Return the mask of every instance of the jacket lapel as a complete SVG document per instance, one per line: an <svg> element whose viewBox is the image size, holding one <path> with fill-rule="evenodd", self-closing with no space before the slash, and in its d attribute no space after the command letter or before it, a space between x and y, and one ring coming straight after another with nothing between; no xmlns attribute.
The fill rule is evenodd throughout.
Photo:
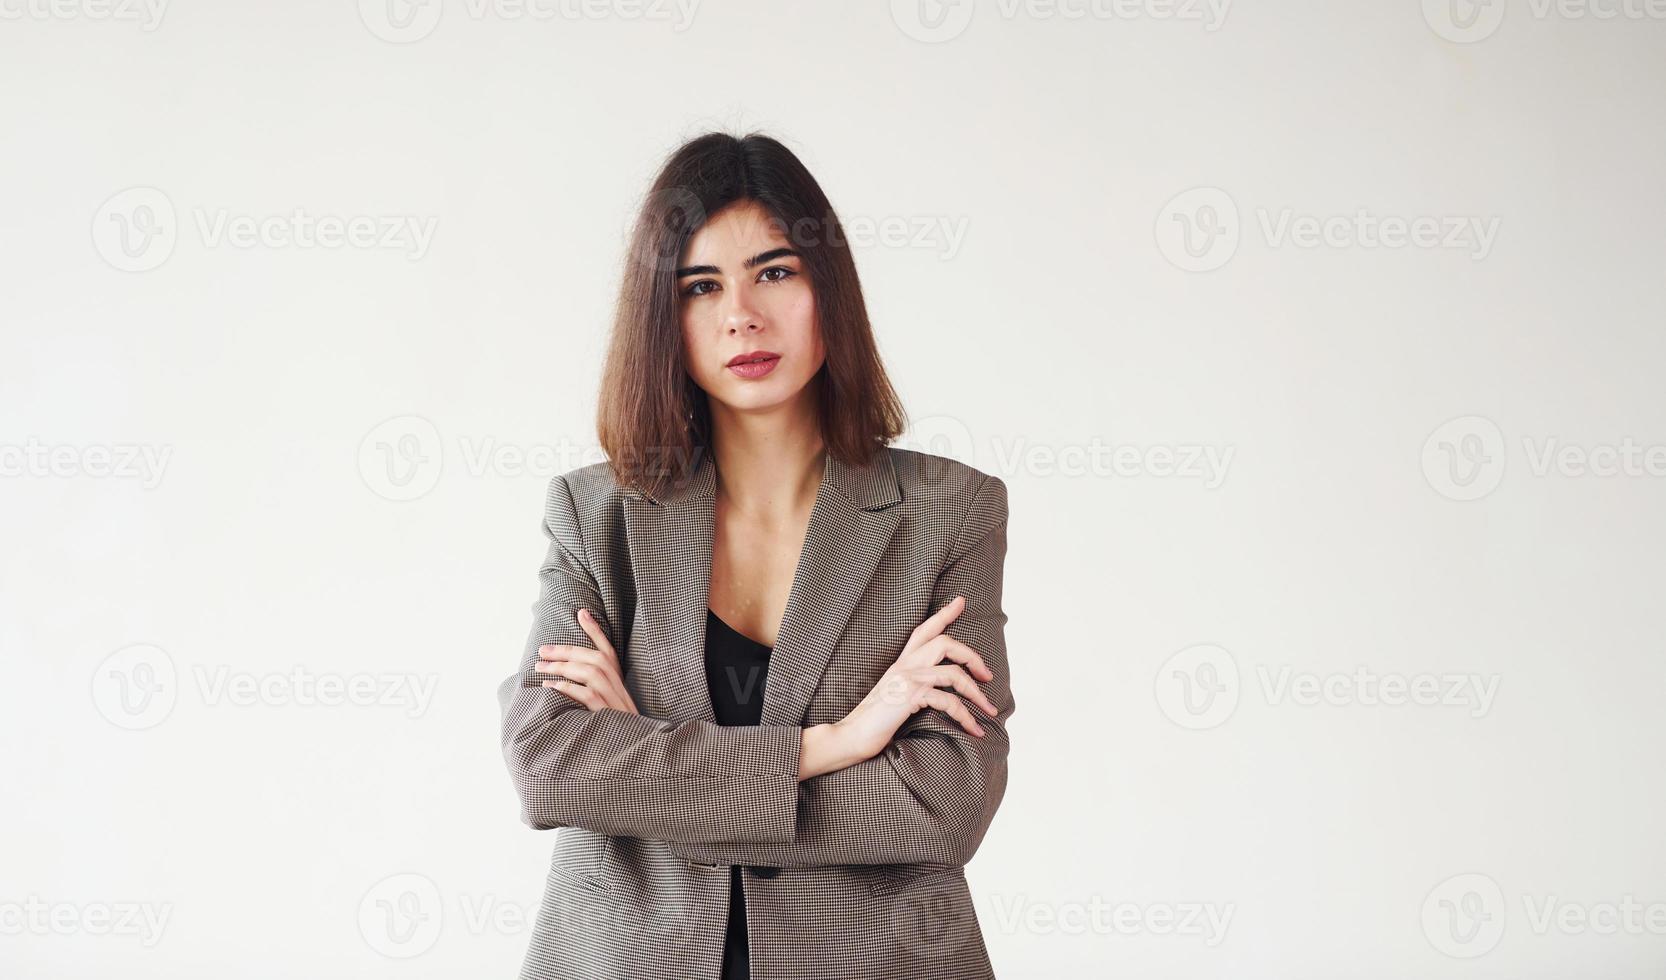
<svg viewBox="0 0 1666 980"><path fill-rule="evenodd" d="M889 448L881 448L866 466L845 466L829 451L776 643L771 655L761 720L763 724L800 725L837 643L886 550L900 519L900 492ZM714 537L715 465L704 452L693 475L657 501L632 491L625 496L626 526L639 601L629 646L630 672L641 674L635 689L653 691L668 721L715 720L704 671L704 645Z"/></svg>

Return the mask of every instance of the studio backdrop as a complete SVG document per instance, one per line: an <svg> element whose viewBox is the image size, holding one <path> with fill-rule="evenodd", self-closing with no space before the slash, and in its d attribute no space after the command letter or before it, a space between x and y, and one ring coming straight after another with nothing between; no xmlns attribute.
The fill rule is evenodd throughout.
<svg viewBox="0 0 1666 980"><path fill-rule="evenodd" d="M0 977L513 977L532 939L556 835L525 826L499 741L498 685L518 668L533 616L551 478L601 461L595 405L631 218L667 152L704 131L775 136L821 180L853 250L876 340L910 418L898 447L959 460L1005 482L1010 508L1002 600L1013 697L1008 785L991 829L964 872L999 977L1647 978L1666 968L1666 729L1659 607L1666 551L1666 8L1653 0L736 2L732 0L0 1L0 795Z"/></svg>

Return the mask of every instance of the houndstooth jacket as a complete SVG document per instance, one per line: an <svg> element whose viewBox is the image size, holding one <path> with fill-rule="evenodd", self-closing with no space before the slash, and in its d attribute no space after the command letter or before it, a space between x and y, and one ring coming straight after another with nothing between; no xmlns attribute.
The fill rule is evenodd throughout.
<svg viewBox="0 0 1666 980"><path fill-rule="evenodd" d="M753 978L760 980L973 979L994 976L963 871L989 829L1007 783L1008 720L1014 709L1004 637L1002 590L1008 491L1001 479L943 457L888 446L866 466L846 466L829 453L767 676L760 726L717 726L704 671L704 639L714 532L715 467L709 457L661 500L618 485L605 461L554 477L548 489L543 531L549 540L532 629L517 672L499 685L502 747L527 826L557 830L543 901L520 976L550 980L714 980L719 977L732 865L742 865ZM972 705L987 734L979 739L936 708L916 711L881 754L836 772L798 781L801 728L840 720L858 704L899 656L913 629L959 593L968 605L946 632L978 651L995 676L981 687L999 710L994 720ZM593 712L539 681L538 646L547 643L594 646L573 617L580 606L591 610L621 656L623 676L640 715L607 708Z"/></svg>

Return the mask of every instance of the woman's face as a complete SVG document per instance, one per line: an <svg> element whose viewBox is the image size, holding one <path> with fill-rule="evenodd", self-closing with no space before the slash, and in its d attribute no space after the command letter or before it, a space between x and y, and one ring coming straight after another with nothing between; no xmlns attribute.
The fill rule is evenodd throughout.
<svg viewBox="0 0 1666 980"><path fill-rule="evenodd" d="M725 408L741 412L766 412L812 396L807 386L825 360L813 288L803 262L768 212L755 202L739 201L714 214L689 240L677 268L681 325L689 375L711 399L714 416ZM775 356L763 364L731 366L732 358L763 350Z"/></svg>

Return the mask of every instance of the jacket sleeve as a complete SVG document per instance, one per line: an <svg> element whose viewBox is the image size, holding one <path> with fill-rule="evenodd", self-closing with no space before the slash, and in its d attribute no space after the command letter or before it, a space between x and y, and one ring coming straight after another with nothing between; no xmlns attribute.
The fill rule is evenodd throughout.
<svg viewBox="0 0 1666 980"><path fill-rule="evenodd" d="M795 837L788 843L763 843L734 838L722 844L670 845L684 859L706 863L784 867L833 865L930 863L963 866L970 861L985 836L1003 796L1007 780L1008 735L1005 724L1014 711L1004 633L1002 591L1007 525L1007 491L999 477L988 476L976 495L965 522L934 587L931 608L935 612L958 594L966 596L966 608L944 631L977 651L995 676L981 687L998 710L993 720L974 705L968 705L986 732L982 739L967 732L943 711L925 707L910 717L884 752L861 763L804 781Z"/></svg>
<svg viewBox="0 0 1666 980"><path fill-rule="evenodd" d="M555 476L549 488L543 529L549 545L540 570L533 625L517 673L499 684L502 750L521 803L523 822L538 830L572 825L598 833L694 844L721 841L767 844L793 841L800 793L801 728L794 726L723 727L702 719L678 724L609 708L594 711L541 683L545 676L534 671L542 643L594 646L574 617L579 607L590 609L619 651L627 645L607 624L598 584L589 567L570 488L564 476Z"/></svg>

